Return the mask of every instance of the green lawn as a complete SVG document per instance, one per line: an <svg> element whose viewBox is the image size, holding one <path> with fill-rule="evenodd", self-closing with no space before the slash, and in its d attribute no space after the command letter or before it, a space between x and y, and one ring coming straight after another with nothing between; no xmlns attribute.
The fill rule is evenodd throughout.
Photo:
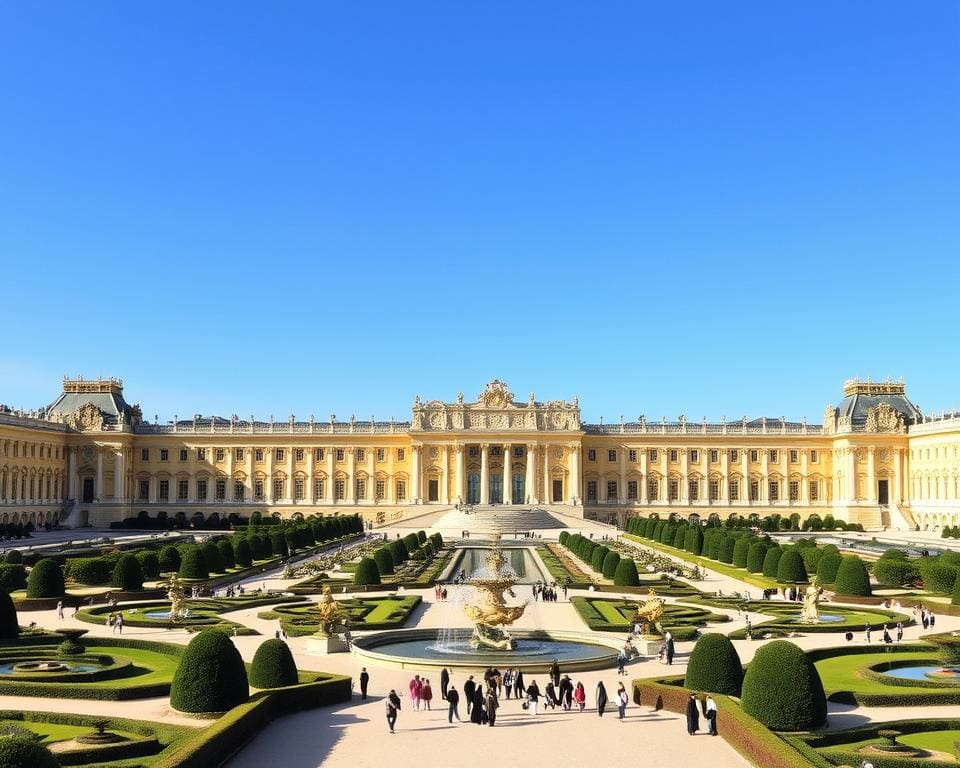
<svg viewBox="0 0 960 768"><path fill-rule="evenodd" d="M356 630L398 628L404 625L412 612L423 601L419 595L403 597L360 597L336 601L349 618L351 624ZM310 603L277 606L271 610L259 613L258 618L265 620L280 620L286 634L292 637L316 633L319 628L315 616L316 603Z"/></svg>
<svg viewBox="0 0 960 768"><path fill-rule="evenodd" d="M913 747L942 752L955 755L956 751L955 743L960 741L960 730L946 730L942 731L929 731L906 735L897 738L899 742Z"/></svg>
<svg viewBox="0 0 960 768"><path fill-rule="evenodd" d="M20 728L26 728L42 736L42 742L47 744L59 741L71 740L81 735L90 733L93 729L89 726L66 724L59 724L43 722L30 722L19 720L0 720L0 730L5 726L14 726ZM140 738L135 734L110 728L111 732L133 739Z"/></svg>
<svg viewBox="0 0 960 768"><path fill-rule="evenodd" d="M903 687L887 685L864 677L861 672L869 667L893 661L931 661L935 664L936 650L932 648L927 652L889 653L885 652L841 655L817 661L815 665L821 677L825 691L828 696L838 691L845 691L894 694L911 690L909 686ZM913 690L929 691L929 688L914 688ZM944 686L948 691L952 687Z"/></svg>

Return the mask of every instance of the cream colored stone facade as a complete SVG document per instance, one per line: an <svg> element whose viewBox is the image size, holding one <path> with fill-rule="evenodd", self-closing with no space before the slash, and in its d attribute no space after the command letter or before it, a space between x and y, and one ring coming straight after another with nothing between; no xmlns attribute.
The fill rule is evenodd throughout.
<svg viewBox="0 0 960 768"><path fill-rule="evenodd" d="M578 400L517 400L502 381L491 381L475 400L414 402L410 422L285 420L281 422L199 417L162 425L143 422L139 407L126 404L120 381L66 380L59 400L36 415L0 411L0 522L66 520L68 524L103 524L141 513L250 513L255 509L283 515L359 511L374 523L388 522L433 508L463 503L555 506L587 517L610 520L652 511L707 516L827 513L870 529L960 525L960 414L925 417L907 400L903 383L847 381L841 405L827 407L822 425L767 419L715 423L678 421L582 424Z"/></svg>

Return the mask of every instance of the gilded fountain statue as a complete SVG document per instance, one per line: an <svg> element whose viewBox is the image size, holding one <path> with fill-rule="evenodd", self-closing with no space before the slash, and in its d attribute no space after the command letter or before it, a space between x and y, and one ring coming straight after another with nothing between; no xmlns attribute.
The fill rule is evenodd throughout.
<svg viewBox="0 0 960 768"><path fill-rule="evenodd" d="M469 644L474 648L486 647L501 650L515 650L516 642L505 628L519 619L526 609L526 604L513 606L507 605L504 593L513 587L515 580L506 569L506 558L500 543L500 533L495 533L491 535L492 545L486 557L486 567L466 582L476 589L475 602L466 604L463 610L475 627Z"/></svg>

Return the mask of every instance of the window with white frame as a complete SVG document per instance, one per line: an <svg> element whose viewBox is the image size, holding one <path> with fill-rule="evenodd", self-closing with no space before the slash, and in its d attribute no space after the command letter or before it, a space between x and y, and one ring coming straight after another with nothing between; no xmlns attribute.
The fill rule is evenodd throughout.
<svg viewBox="0 0 960 768"><path fill-rule="evenodd" d="M314 479L314 500L321 500L325 498L325 479Z"/></svg>
<svg viewBox="0 0 960 768"><path fill-rule="evenodd" d="M234 501L243 501L245 497L245 486L243 481L235 480L234 483Z"/></svg>
<svg viewBox="0 0 960 768"><path fill-rule="evenodd" d="M596 451L593 449L588 449L587 456L587 460L591 462L595 462L596 460Z"/></svg>
<svg viewBox="0 0 960 768"><path fill-rule="evenodd" d="M208 488L206 479L197 479L197 501L206 501L207 497L207 492Z"/></svg>
<svg viewBox="0 0 960 768"><path fill-rule="evenodd" d="M315 448L315 460L319 462L325 460L325 448Z"/></svg>
<svg viewBox="0 0 960 768"><path fill-rule="evenodd" d="M617 451L612 449L608 451L608 462L616 462L617 458Z"/></svg>
<svg viewBox="0 0 960 768"><path fill-rule="evenodd" d="M274 454L275 452L275 461L280 462L284 461L285 455L285 450L282 448L276 448Z"/></svg>
<svg viewBox="0 0 960 768"><path fill-rule="evenodd" d="M254 499L260 501L264 500L264 481L261 479L256 479L254 482Z"/></svg>
<svg viewBox="0 0 960 768"><path fill-rule="evenodd" d="M298 477L294 479L294 498L297 500L304 500L305 482L303 478Z"/></svg>
<svg viewBox="0 0 960 768"><path fill-rule="evenodd" d="M406 484L404 480L397 480L395 484L396 496L396 501L406 501Z"/></svg>
<svg viewBox="0 0 960 768"><path fill-rule="evenodd" d="M179 459L182 463L188 461L188 450L184 448L179 450Z"/></svg>
<svg viewBox="0 0 960 768"><path fill-rule="evenodd" d="M365 462L366 458L366 453L365 449L361 448L356 448L356 460L359 464Z"/></svg>
<svg viewBox="0 0 960 768"><path fill-rule="evenodd" d="M690 452L690 461L695 464L699 462L699 451L696 449L692 449Z"/></svg>
<svg viewBox="0 0 960 768"><path fill-rule="evenodd" d="M812 501L819 501L819 485L818 481L814 480L810 480L808 488L809 490L809 499Z"/></svg>
<svg viewBox="0 0 960 768"><path fill-rule="evenodd" d="M789 459L790 463L795 464L799 462L799 452L795 449L791 449L789 452Z"/></svg>
<svg viewBox="0 0 960 768"><path fill-rule="evenodd" d="M715 449L711 449L709 453L709 459L710 463L715 464L719 462L719 451Z"/></svg>
<svg viewBox="0 0 960 768"><path fill-rule="evenodd" d="M169 452L168 449L161 449L160 452L160 462L164 462L168 461L169 456Z"/></svg>
<svg viewBox="0 0 960 768"><path fill-rule="evenodd" d="M677 463L679 458L679 453L677 449L670 449L669 454L669 461L672 463Z"/></svg>
<svg viewBox="0 0 960 768"><path fill-rule="evenodd" d="M358 478L356 481L356 500L364 500L366 497L366 480L362 478Z"/></svg>
<svg viewBox="0 0 960 768"><path fill-rule="evenodd" d="M691 501L695 501L699 500L699 491L700 489L699 480L695 479L690 479L688 482L689 497L688 497Z"/></svg>
<svg viewBox="0 0 960 768"><path fill-rule="evenodd" d="M810 463L818 463L819 457L819 451L813 448L810 452Z"/></svg>
<svg viewBox="0 0 960 768"><path fill-rule="evenodd" d="M638 453L636 449L629 449L628 454L628 461L635 464L638 460Z"/></svg>
<svg viewBox="0 0 960 768"><path fill-rule="evenodd" d="M788 485L789 499L791 502L795 502L799 501L799 481L789 481Z"/></svg>
<svg viewBox="0 0 960 768"><path fill-rule="evenodd" d="M739 501L739 479L731 479L728 483L728 497L730 501Z"/></svg>
<svg viewBox="0 0 960 768"><path fill-rule="evenodd" d="M163 501L169 501L169 480L160 480L158 484L158 498Z"/></svg>
<svg viewBox="0 0 960 768"><path fill-rule="evenodd" d="M777 463L779 459L779 451L776 449L770 449L769 454L769 461L772 463Z"/></svg>
<svg viewBox="0 0 960 768"><path fill-rule="evenodd" d="M142 448L141 451L141 461L145 461L143 462L149 461L149 449L147 448Z"/></svg>
<svg viewBox="0 0 960 768"><path fill-rule="evenodd" d="M225 450L222 448L216 448L215 451L215 460L217 463L221 463L225 461Z"/></svg>
<svg viewBox="0 0 960 768"><path fill-rule="evenodd" d="M769 494L769 501L774 502L779 501L779 482L775 480L770 480L768 484Z"/></svg>
<svg viewBox="0 0 960 768"><path fill-rule="evenodd" d="M385 448L376 448L376 463L385 463Z"/></svg>
<svg viewBox="0 0 960 768"><path fill-rule="evenodd" d="M638 498L638 482L635 480L627 480L627 499L631 501L636 501Z"/></svg>
<svg viewBox="0 0 960 768"><path fill-rule="evenodd" d="M179 480L177 486L177 499L181 501L187 500L189 495L188 491L189 487L189 483L188 480Z"/></svg>
<svg viewBox="0 0 960 768"><path fill-rule="evenodd" d="M255 451L255 461L258 463L262 463L264 460L264 450L261 448L256 448Z"/></svg>
<svg viewBox="0 0 960 768"><path fill-rule="evenodd" d="M675 501L679 500L679 482L676 480L670 480L668 484L669 496L669 501Z"/></svg>
<svg viewBox="0 0 960 768"><path fill-rule="evenodd" d="M376 500L381 501L386 498L385 487L386 489L386 484L385 480L381 479L377 479L375 482L375 495Z"/></svg>
<svg viewBox="0 0 960 768"><path fill-rule="evenodd" d="M343 448L337 448L335 451L335 460L338 462L343 462L345 457L345 452Z"/></svg>
<svg viewBox="0 0 960 768"><path fill-rule="evenodd" d="M749 461L752 463L757 463L759 460L759 452L755 449L751 449L749 452Z"/></svg>
<svg viewBox="0 0 960 768"><path fill-rule="evenodd" d="M750 501L759 501L759 481L752 480L749 484L749 497Z"/></svg>
<svg viewBox="0 0 960 768"><path fill-rule="evenodd" d="M607 494L606 498L609 500L617 500L618 496L617 494L618 490L617 485L617 481L613 480L614 481L608 481L606 490Z"/></svg>
<svg viewBox="0 0 960 768"><path fill-rule="evenodd" d="M225 478L218 478L215 483L215 501L224 501L226 498L226 489L227 483Z"/></svg>
<svg viewBox="0 0 960 768"><path fill-rule="evenodd" d="M648 460L651 462L657 462L659 454L658 449L650 449L648 452Z"/></svg>
<svg viewBox="0 0 960 768"><path fill-rule="evenodd" d="M235 449L234 454L236 462L243 462L245 454L244 449L245 448L239 447Z"/></svg>
<svg viewBox="0 0 960 768"><path fill-rule="evenodd" d="M729 452L729 457L731 462L735 462L739 461L739 449L731 449Z"/></svg>
<svg viewBox="0 0 960 768"><path fill-rule="evenodd" d="M709 497L710 501L719 501L719 481L715 480L709 480Z"/></svg>
<svg viewBox="0 0 960 768"><path fill-rule="evenodd" d="M659 501L659 481L655 479L651 479L647 481L648 489L648 501Z"/></svg>
<svg viewBox="0 0 960 768"><path fill-rule="evenodd" d="M401 462L405 460L405 448L397 448L397 461ZM476 454L471 452L471 455L478 455ZM472 450L477 449L474 446Z"/></svg>
<svg viewBox="0 0 960 768"><path fill-rule="evenodd" d="M345 499L345 481L341 478L336 479L334 484L335 500L339 501Z"/></svg>
<svg viewBox="0 0 960 768"><path fill-rule="evenodd" d="M138 500L144 501L149 499L149 480L140 480L138 484Z"/></svg>
<svg viewBox="0 0 960 768"><path fill-rule="evenodd" d="M304 462L304 448L296 448L294 452L295 456L294 457L296 462Z"/></svg>
<svg viewBox="0 0 960 768"><path fill-rule="evenodd" d="M273 490L273 500L280 500L284 498L284 480L281 478L274 478L272 486Z"/></svg>

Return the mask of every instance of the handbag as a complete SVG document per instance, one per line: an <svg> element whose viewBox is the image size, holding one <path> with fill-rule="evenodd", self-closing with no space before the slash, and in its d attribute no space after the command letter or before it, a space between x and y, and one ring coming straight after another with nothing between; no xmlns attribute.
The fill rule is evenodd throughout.
<svg viewBox="0 0 960 768"><path fill-rule="evenodd" d="M522 709L527 710L529 707L529 702L527 701L523 701L521 705L522 707Z"/></svg>

